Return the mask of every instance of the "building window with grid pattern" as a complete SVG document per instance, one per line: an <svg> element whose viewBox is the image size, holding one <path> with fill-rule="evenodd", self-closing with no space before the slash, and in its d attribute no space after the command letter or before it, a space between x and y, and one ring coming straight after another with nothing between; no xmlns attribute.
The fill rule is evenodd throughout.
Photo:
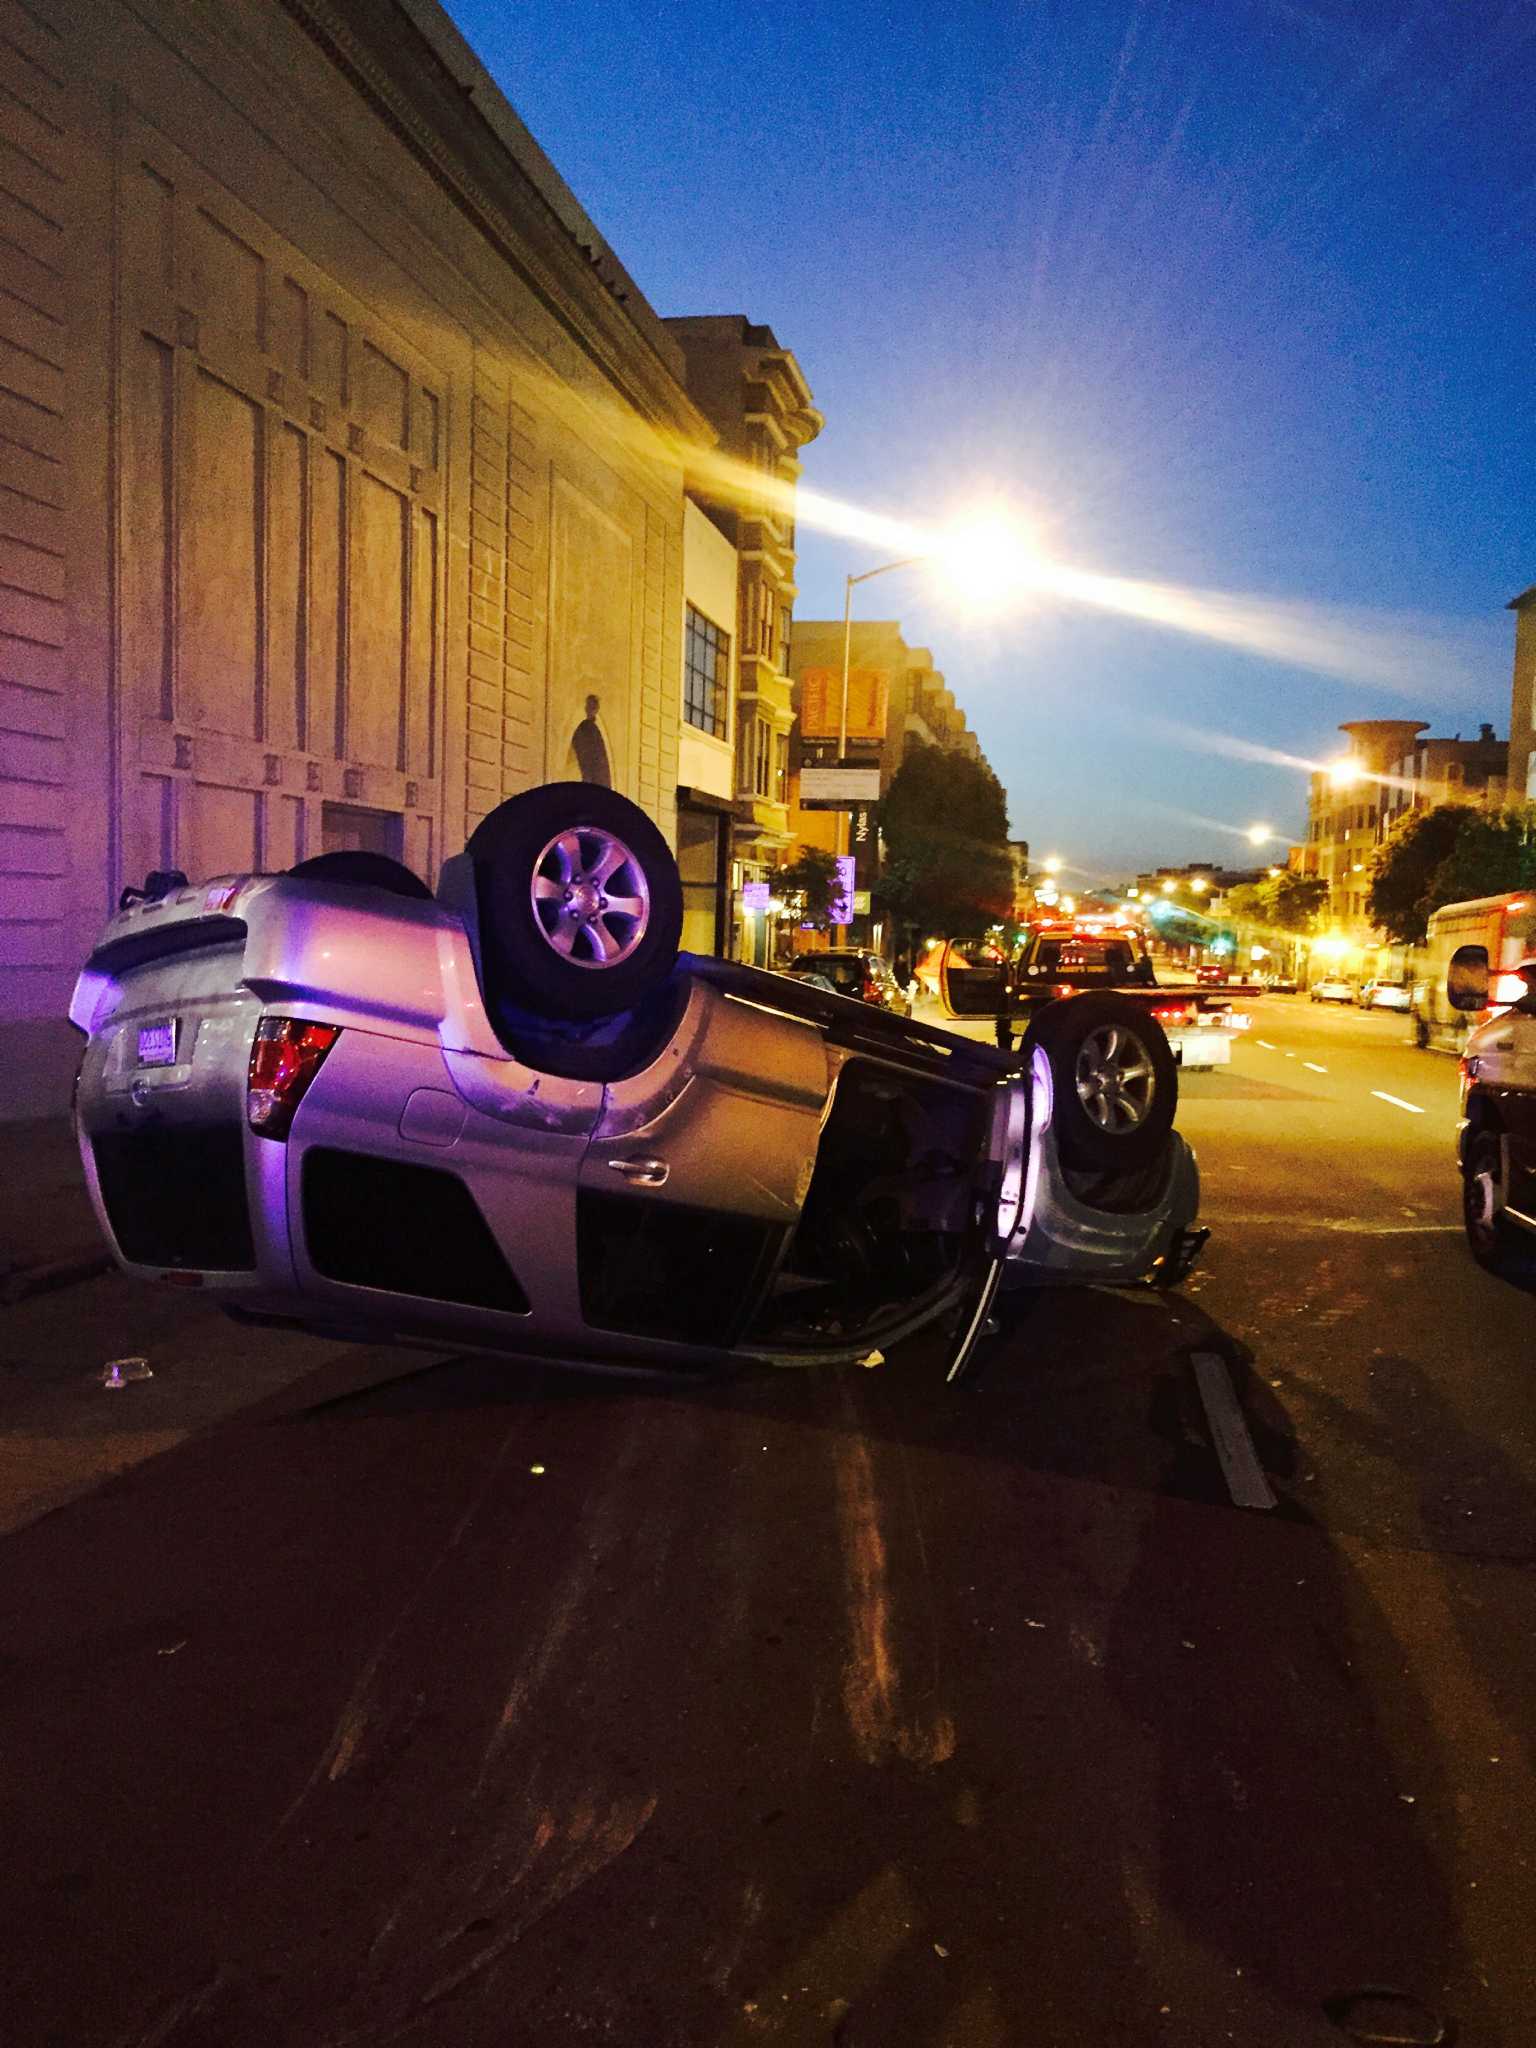
<svg viewBox="0 0 1536 2048"><path fill-rule="evenodd" d="M690 604L686 609L684 681L684 714L688 723L709 735L723 737L727 728L731 637Z"/></svg>

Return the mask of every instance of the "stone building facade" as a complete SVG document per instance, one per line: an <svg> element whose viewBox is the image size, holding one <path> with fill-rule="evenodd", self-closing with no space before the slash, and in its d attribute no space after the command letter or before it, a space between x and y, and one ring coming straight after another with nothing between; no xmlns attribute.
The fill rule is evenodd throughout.
<svg viewBox="0 0 1536 2048"><path fill-rule="evenodd" d="M685 357L434 0L0 0L0 1052L0 1116L49 1111L66 1098L75 1045L61 1019L76 965L121 886L157 866L203 873L281 867L330 845L375 845L428 872L502 796L562 775L600 776L642 803L673 836L678 747L684 450L715 438L684 386Z"/></svg>
<svg viewBox="0 0 1536 2048"><path fill-rule="evenodd" d="M1292 866L1329 884L1328 915L1338 926L1363 937L1368 930L1367 903L1374 852L1411 811L1443 803L1498 804L1505 794L1508 750L1489 724L1482 724L1478 739L1425 737L1426 720L1354 720L1339 726L1350 744L1339 760L1310 777L1306 839L1292 855Z"/></svg>
<svg viewBox="0 0 1536 2048"><path fill-rule="evenodd" d="M771 915L759 901L791 844L788 784L789 737L793 720L788 664L796 564L794 490L801 471L800 450L818 435L824 425L803 370L769 328L736 314L672 317L664 324L684 352L686 387L718 435L718 452L689 486L737 551L739 567L736 631L735 792L729 854L730 954L757 965L772 965L774 947Z"/></svg>

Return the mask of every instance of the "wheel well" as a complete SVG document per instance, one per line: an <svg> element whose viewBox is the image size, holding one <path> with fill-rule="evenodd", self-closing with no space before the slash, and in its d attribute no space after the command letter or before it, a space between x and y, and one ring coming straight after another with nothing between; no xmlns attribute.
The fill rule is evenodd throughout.
<svg viewBox="0 0 1536 2048"><path fill-rule="evenodd" d="M1472 1134L1488 1133L1503 1135L1504 1126L1497 1108L1485 1097L1474 1093L1468 1099L1466 1110L1468 1130Z"/></svg>

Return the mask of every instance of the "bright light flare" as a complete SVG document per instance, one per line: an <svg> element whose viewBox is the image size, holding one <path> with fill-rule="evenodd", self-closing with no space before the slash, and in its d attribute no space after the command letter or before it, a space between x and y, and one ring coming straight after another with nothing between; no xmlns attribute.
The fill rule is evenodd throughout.
<svg viewBox="0 0 1536 2048"><path fill-rule="evenodd" d="M1342 756L1326 764L1326 773L1330 784L1336 788L1347 788L1362 779L1366 771L1358 758L1351 756Z"/></svg>
<svg viewBox="0 0 1536 2048"><path fill-rule="evenodd" d="M934 569L948 594L962 602L973 617L1015 607L1036 586L1042 567L1037 536L1014 519L1002 514L978 514L962 519L935 538L928 552Z"/></svg>
<svg viewBox="0 0 1536 2048"><path fill-rule="evenodd" d="M1053 855L1044 859L1043 866L1045 873L1053 876L1059 873L1062 867L1061 858Z"/></svg>
<svg viewBox="0 0 1536 2048"><path fill-rule="evenodd" d="M1256 847L1262 846L1275 836L1273 829L1264 824L1256 824L1248 829L1246 836L1250 844Z"/></svg>

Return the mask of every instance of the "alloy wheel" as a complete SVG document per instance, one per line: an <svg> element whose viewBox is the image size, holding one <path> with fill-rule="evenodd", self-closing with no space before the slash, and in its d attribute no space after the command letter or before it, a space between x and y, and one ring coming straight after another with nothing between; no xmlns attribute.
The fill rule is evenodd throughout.
<svg viewBox="0 0 1536 2048"><path fill-rule="evenodd" d="M623 841L606 829L580 826L565 830L549 840L535 862L530 892L536 925L552 951L579 968L612 969L633 955L644 939L650 920L650 895L641 862Z"/></svg>
<svg viewBox="0 0 1536 2048"><path fill-rule="evenodd" d="M1078 1095L1090 1119L1103 1130L1116 1134L1136 1130L1146 1121L1157 1087L1150 1055L1140 1037L1122 1025L1106 1024L1089 1033L1080 1045L1075 1064L1075 1083Z"/></svg>

